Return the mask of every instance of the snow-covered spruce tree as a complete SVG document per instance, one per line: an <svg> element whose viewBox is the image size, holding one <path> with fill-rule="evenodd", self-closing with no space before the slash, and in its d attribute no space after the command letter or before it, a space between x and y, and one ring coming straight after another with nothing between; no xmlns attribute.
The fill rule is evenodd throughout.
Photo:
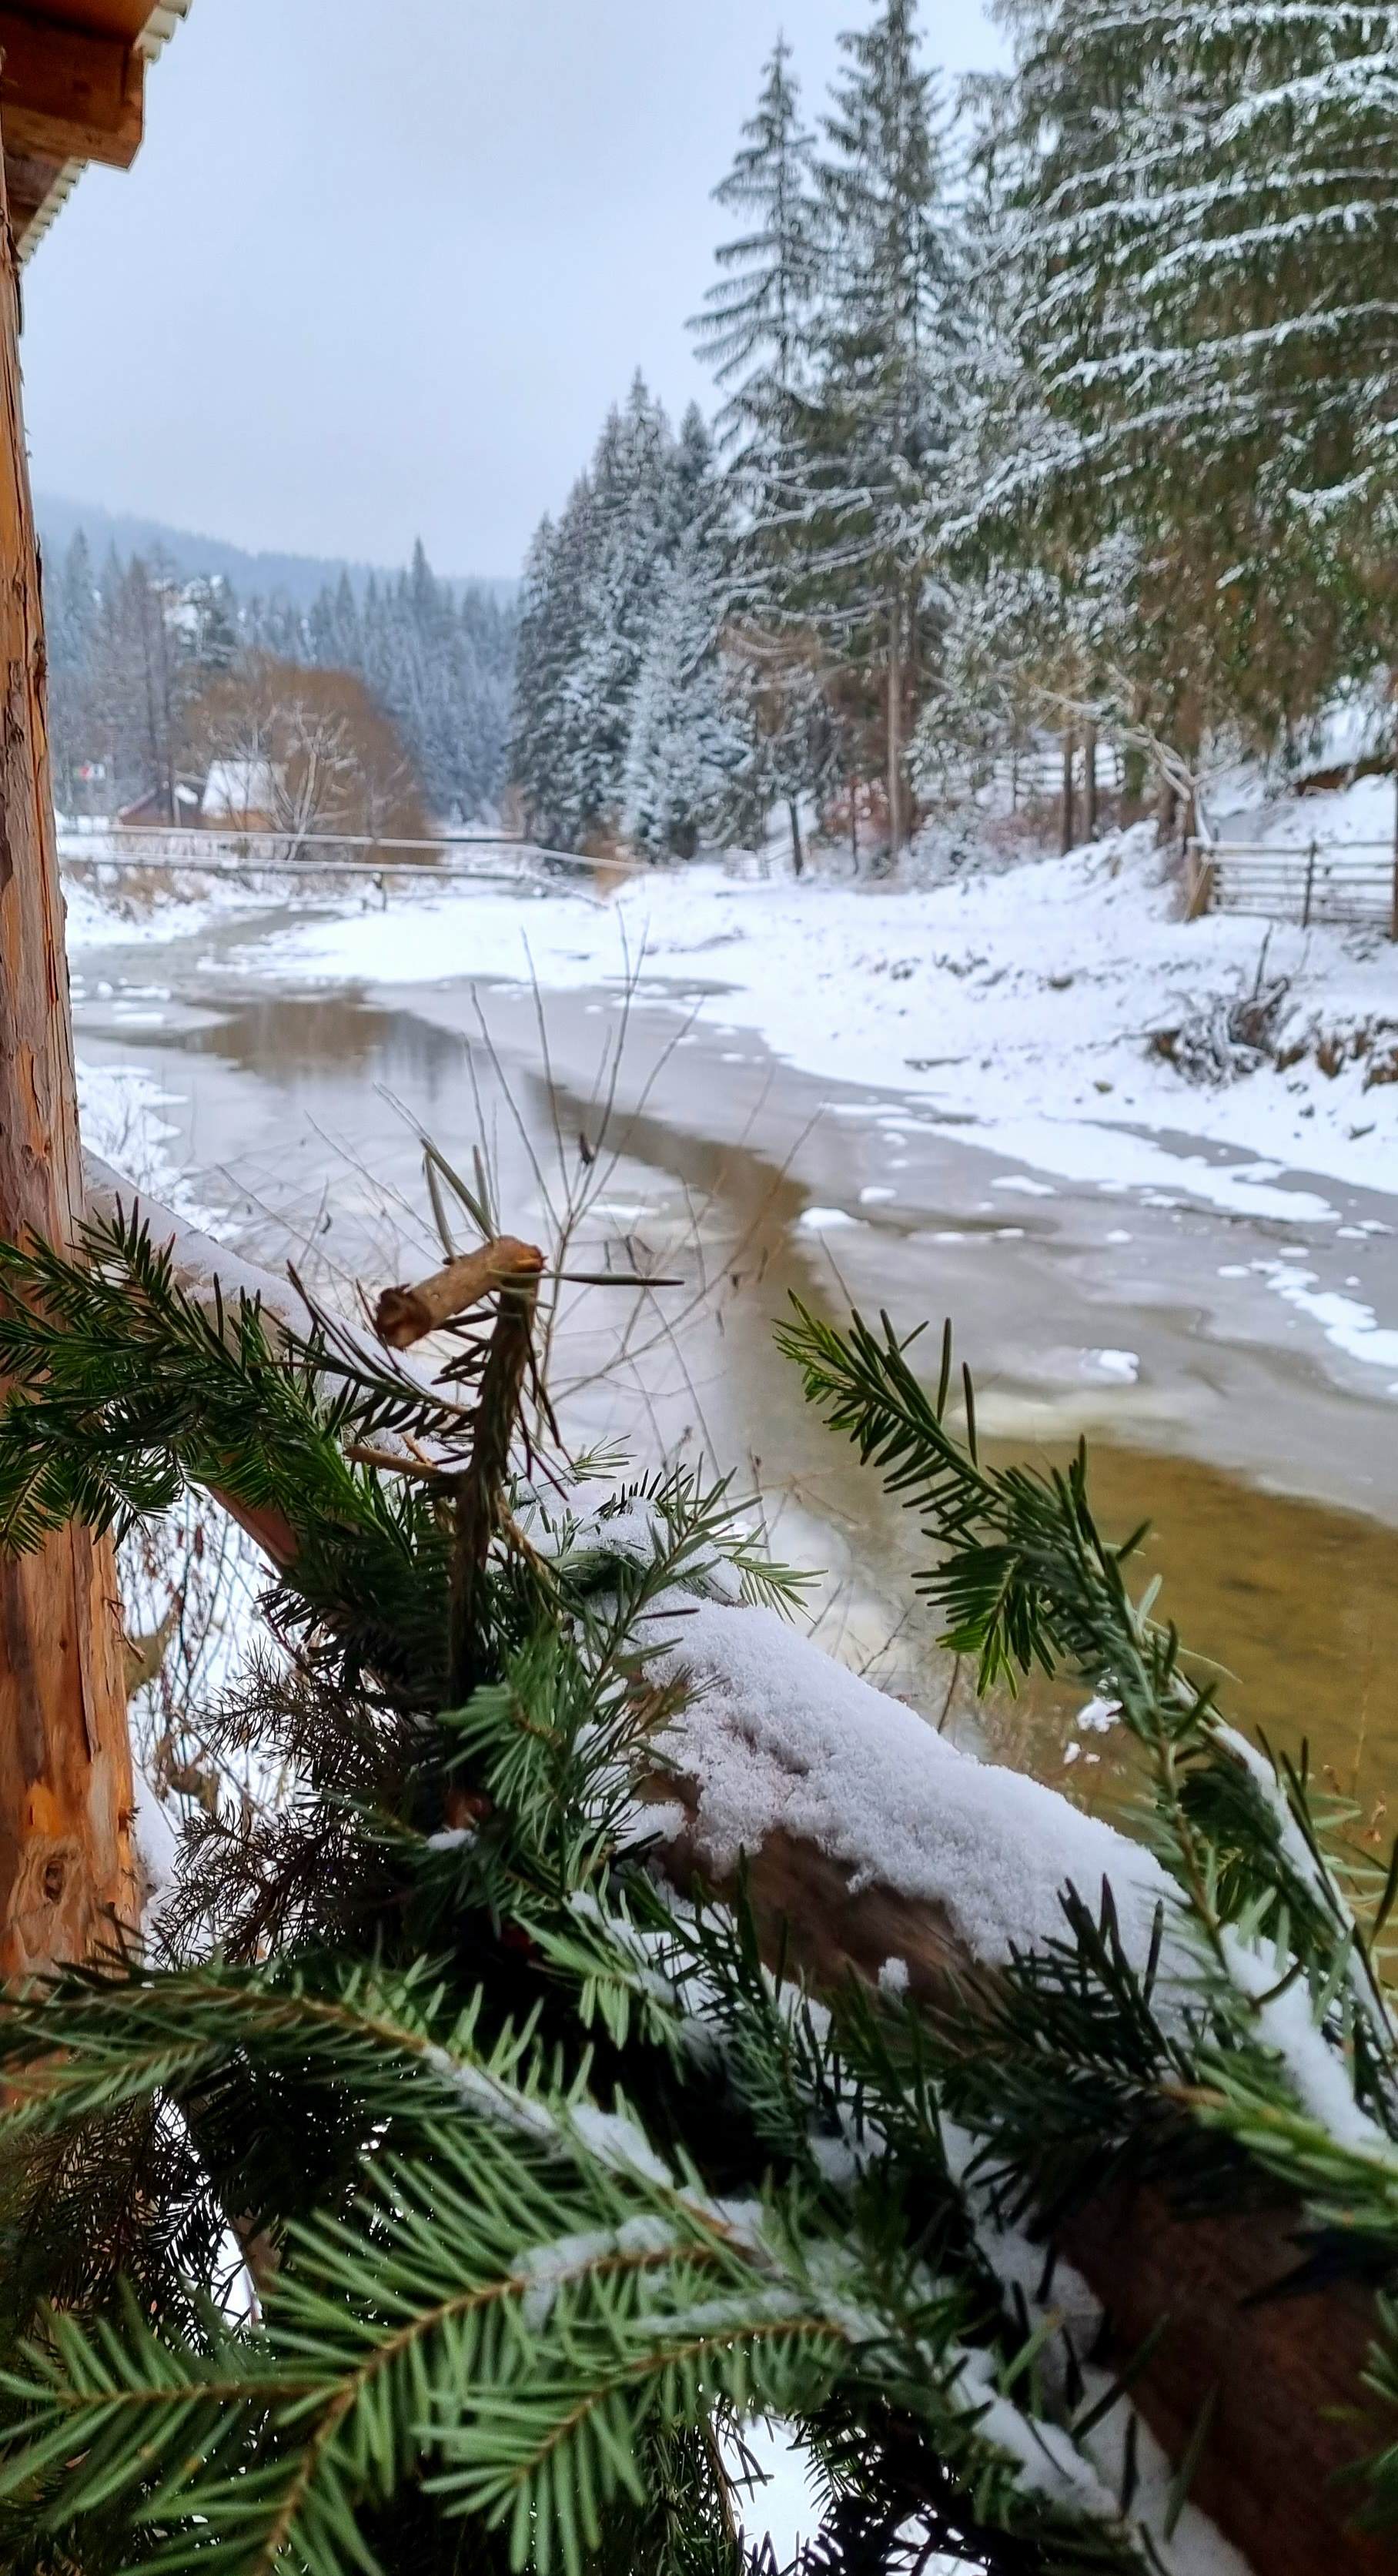
<svg viewBox="0 0 1398 2576"><path fill-rule="evenodd" d="M716 427L748 519L747 589L759 599L774 583L789 543L788 505L799 488L805 424L800 402L809 388L820 295L825 279L824 213L817 182L814 134L805 126L789 46L780 38L764 71L762 92L729 172L713 192L717 203L742 221L743 229L716 251L719 274L691 328L725 395Z"/></svg>
<svg viewBox="0 0 1398 2576"><path fill-rule="evenodd" d="M510 778L521 794L527 828L546 845L556 840L559 786L554 767L560 693L566 661L561 573L562 533L546 514L531 542L522 574L518 644L515 662L508 760Z"/></svg>
<svg viewBox="0 0 1398 2576"><path fill-rule="evenodd" d="M760 492L774 456L778 459L791 427L791 404L807 382L816 305L823 277L821 213L816 184L814 136L805 124L789 45L780 37L764 70L761 96L727 175L713 191L717 205L741 219L744 229L715 253L720 272L691 328L727 394L718 434L735 449L735 466Z"/></svg>
<svg viewBox="0 0 1398 2576"><path fill-rule="evenodd" d="M328 583L311 603L306 622L308 643L314 660L324 667L359 670L363 663L363 629L353 585L346 570L332 588Z"/></svg>
<svg viewBox="0 0 1398 2576"><path fill-rule="evenodd" d="M78 769L106 747L91 739L90 685L92 654L98 614L98 596L89 543L82 529L77 530L58 567L49 567L44 587L45 624L48 652L49 716L55 795L61 812L82 811Z"/></svg>
<svg viewBox="0 0 1398 2576"><path fill-rule="evenodd" d="M512 730L513 774L536 832L562 847L575 849L621 830L636 690L666 569L695 515L713 514L710 442L696 410L687 417L677 441L663 411L637 376L625 407L609 414L589 470L579 481L556 528L540 530L527 571L526 630L517 672Z"/></svg>
<svg viewBox="0 0 1398 2576"><path fill-rule="evenodd" d="M694 521L660 578L659 594L635 690L625 778L624 828L629 841L651 858L690 858L718 829L748 746L737 698L720 649L724 596L724 567L710 519Z"/></svg>
<svg viewBox="0 0 1398 2576"><path fill-rule="evenodd" d="M1143 634L1160 640L1160 612L1257 734L1277 729L1323 695L1338 674L1385 650L1395 485L1392 447L1398 410L1398 333L1389 286L1398 252L1398 67L1393 9L1301 0L1209 11L1200 0L1011 1L1019 55L1002 140L1018 158L1026 352L1050 411L1051 437L1021 451L1009 483L1031 514L1086 543L1125 521L1141 539Z"/></svg>
<svg viewBox="0 0 1398 2576"><path fill-rule="evenodd" d="M906 779L907 720L924 645L929 565L936 555L962 358L961 259L958 224L948 200L944 129L934 75L919 60L917 0L881 0L870 26L840 39L847 60L825 124L829 153L820 173L828 263L814 382L806 408L805 486L792 508L804 532L804 570L812 606L849 659L879 672L883 700L890 846L899 849L911 824Z"/></svg>
<svg viewBox="0 0 1398 2576"><path fill-rule="evenodd" d="M582 575L580 644L564 696L564 752L574 768L576 807L582 832L615 830L622 812L633 700L656 603L657 578L674 542L679 511L674 437L664 411L637 375L623 410L613 414L604 430L591 473L592 506Z"/></svg>
<svg viewBox="0 0 1398 2576"><path fill-rule="evenodd" d="M716 251L719 275L691 326L725 396L716 424L737 509L729 555L730 661L747 714L745 754L732 780L727 829L739 841L763 838L773 803L788 808L795 869L805 862L800 812L842 782L845 765L834 708L823 682L830 651L811 609L802 508L809 483L809 397L828 258L814 134L805 122L789 46L780 38L764 70L761 94L729 171L713 193L742 228Z"/></svg>
<svg viewBox="0 0 1398 2576"><path fill-rule="evenodd" d="M0 1530L13 1550L74 1513L98 1527L159 1510L186 1480L216 1492L272 1557L271 1654L237 1704L210 1718L286 1783L267 1811L204 1817L146 1965L128 1955L0 2006L0 2549L22 2576L218 2566L229 2576L443 2576L509 2567L574 2576L741 2576L736 2436L754 2412L784 2418L811 2452L824 2531L808 2576L909 2574L936 2548L1007 2576L1092 2576L1210 2565L1190 2486L1275 2576L1381 2566L1398 2510L1392 2413L1398 2390L1398 2064L1381 1941L1398 1871L1347 1881L1319 1841L1303 1779L1234 1736L1092 1517L1085 1473L991 1468L978 1457L970 1382L954 1429L950 1348L927 1386L890 1328L838 1331L799 1309L782 1338L814 1401L915 1512L936 1554L922 1587L986 1686L1040 1662L1111 1694L1148 1788L1152 1855L1028 1781L984 1769L824 1657L773 1612L790 1587L746 1535L728 1494L678 1470L612 1487L563 1455L532 1371L535 1317L552 1290L541 1255L501 1238L378 1308L383 1342L211 1284L209 1245L160 1253L134 1219L93 1228L80 1266L37 1248L2 1252ZM452 1330L456 1354L434 1384L394 1356L429 1324ZM1112 2340L1066 2250L1125 2325Z"/></svg>
<svg viewBox="0 0 1398 2576"><path fill-rule="evenodd" d="M928 678L910 751L910 768L915 791L928 807L952 816L1006 783L1011 809L1019 802L1021 777L1026 783L1051 719L1044 692L1043 636L1046 622L1060 627L1054 584L1022 567L997 565L980 578L963 577L949 587L935 668Z"/></svg>
<svg viewBox="0 0 1398 2576"><path fill-rule="evenodd" d="M512 744L513 776L520 789L535 836L563 849L578 849L598 819L590 804L583 759L590 708L580 697L579 676L587 633L589 586L598 546L597 495L591 474L576 483L555 531L542 531L536 545L538 564L531 560L527 601L531 632L516 675Z"/></svg>
<svg viewBox="0 0 1398 2576"><path fill-rule="evenodd" d="M804 874L807 854L803 815L822 813L849 783L851 747L832 698L831 678L822 641L810 624L787 625L734 616L730 621L724 648L729 699L741 709L742 754L728 786L720 838L730 845L749 846L765 842L774 805L785 809L794 875Z"/></svg>
<svg viewBox="0 0 1398 2576"><path fill-rule="evenodd" d="M1027 528L1023 511L998 517L986 505L1008 471L1036 456L1053 434L1043 397L1026 363L1021 338L1027 264L1003 161L1006 81L987 75L971 87L978 109L979 141L969 163L961 205L964 255L963 326L974 360L964 369L944 474L947 510L936 651L928 659L910 754L911 779L919 796L946 818L987 794L1016 808L1022 795L1040 793L1054 738L1071 729L1063 701L1082 699L1091 682L1077 634L1086 587L1084 556ZM1129 590L1118 604L1129 613Z"/></svg>
<svg viewBox="0 0 1398 2576"><path fill-rule="evenodd" d="M741 701L725 662L723 636L729 601L731 498L727 482L715 475L713 441L697 405L688 407L674 451L671 552L657 567L649 630L633 694L624 783L623 826L628 841L651 858L692 858L702 839L714 837L729 810L731 785L747 753Z"/></svg>

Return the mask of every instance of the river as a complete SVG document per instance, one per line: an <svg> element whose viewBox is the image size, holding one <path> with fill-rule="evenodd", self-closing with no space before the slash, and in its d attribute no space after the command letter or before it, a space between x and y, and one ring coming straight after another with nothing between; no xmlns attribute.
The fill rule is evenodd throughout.
<svg viewBox="0 0 1398 2576"><path fill-rule="evenodd" d="M902 1327L950 1315L977 1382L981 1427L996 1453L1063 1457L1087 1433L1099 1519L1113 1535L1152 1518L1144 1559L1188 1642L1225 1667L1224 1705L1310 1762L1377 1844L1398 1775L1398 1420L1390 1378L1325 1328L1353 1300L1398 1312L1398 1203L1382 1193L1323 1184L1334 1218L1317 1223L1315 1182L1300 1172L1279 1183L1295 1214L1223 1214L1189 1189L1183 1158L1210 1152L1190 1137L1156 1139L1180 1156L1179 1189L1048 1183L901 1094L813 1079L774 1058L750 1031L689 1023L696 988L649 977L629 1000L615 984L542 996L502 983L301 984L279 958L285 917L263 912L153 945L86 946L73 959L79 1053L95 1066L137 1067L160 1089L172 1152L222 1229L264 1258L296 1258L317 1277L377 1285L435 1260L414 1130L426 1131L460 1169L484 1139L508 1228L525 1234L580 1185L594 1192L578 1252L624 1269L635 1256L685 1280L636 1309L622 1291L590 1291L560 1334L557 1362L572 1425L625 1439L646 1459L684 1438L762 1496L776 1553L820 1570L820 1630L843 1653L974 1743L1033 1768L1088 1804L1118 1801L1127 1777L1114 1739L1075 1733L1076 1694L1041 1685L981 1712L951 1673L911 1583L927 1553L916 1530L806 1411L794 1373L772 1353L771 1328L794 1294L829 1311L887 1309Z"/></svg>

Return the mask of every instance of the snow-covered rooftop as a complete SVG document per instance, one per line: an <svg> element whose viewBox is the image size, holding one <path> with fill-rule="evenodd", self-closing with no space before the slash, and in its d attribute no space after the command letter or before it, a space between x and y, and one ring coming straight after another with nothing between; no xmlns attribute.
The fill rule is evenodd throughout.
<svg viewBox="0 0 1398 2576"><path fill-rule="evenodd" d="M205 819L242 821L251 816L269 816L275 812L281 770L266 759L218 760L210 765L200 808Z"/></svg>

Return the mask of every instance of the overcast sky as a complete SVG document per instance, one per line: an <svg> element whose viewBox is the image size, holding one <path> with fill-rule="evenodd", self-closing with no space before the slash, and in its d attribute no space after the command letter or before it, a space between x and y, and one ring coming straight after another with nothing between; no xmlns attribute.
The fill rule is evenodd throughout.
<svg viewBox="0 0 1398 2576"><path fill-rule="evenodd" d="M26 274L26 400L35 482L47 491L151 515L248 545L398 562L420 531L440 570L513 573L541 511L557 506L637 363L672 406L709 391L683 330L708 281L721 219L708 194L728 163L778 23L784 23L813 105L834 66L838 28L862 19L870 0L390 0L199 0L148 81L148 139L131 173L89 170ZM928 51L954 74L1001 58L977 0L931 0Z"/></svg>

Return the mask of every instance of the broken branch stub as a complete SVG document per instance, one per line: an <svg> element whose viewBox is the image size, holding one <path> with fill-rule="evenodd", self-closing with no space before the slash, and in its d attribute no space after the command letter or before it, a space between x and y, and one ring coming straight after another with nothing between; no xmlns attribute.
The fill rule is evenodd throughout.
<svg viewBox="0 0 1398 2576"><path fill-rule="evenodd" d="M475 1435L468 1464L457 1483L455 1505L456 1525L452 1567L450 1668L454 1699L463 1705L475 1678L473 1660L481 1614L483 1585L490 1542L502 1516L510 1456L530 1363L538 1276L525 1271L503 1289L480 1381Z"/></svg>
<svg viewBox="0 0 1398 2576"><path fill-rule="evenodd" d="M500 1237L453 1261L415 1286L390 1286L380 1294L375 1313L375 1329L387 1347L404 1350L502 1288L539 1279L545 1266L542 1250L511 1237Z"/></svg>

